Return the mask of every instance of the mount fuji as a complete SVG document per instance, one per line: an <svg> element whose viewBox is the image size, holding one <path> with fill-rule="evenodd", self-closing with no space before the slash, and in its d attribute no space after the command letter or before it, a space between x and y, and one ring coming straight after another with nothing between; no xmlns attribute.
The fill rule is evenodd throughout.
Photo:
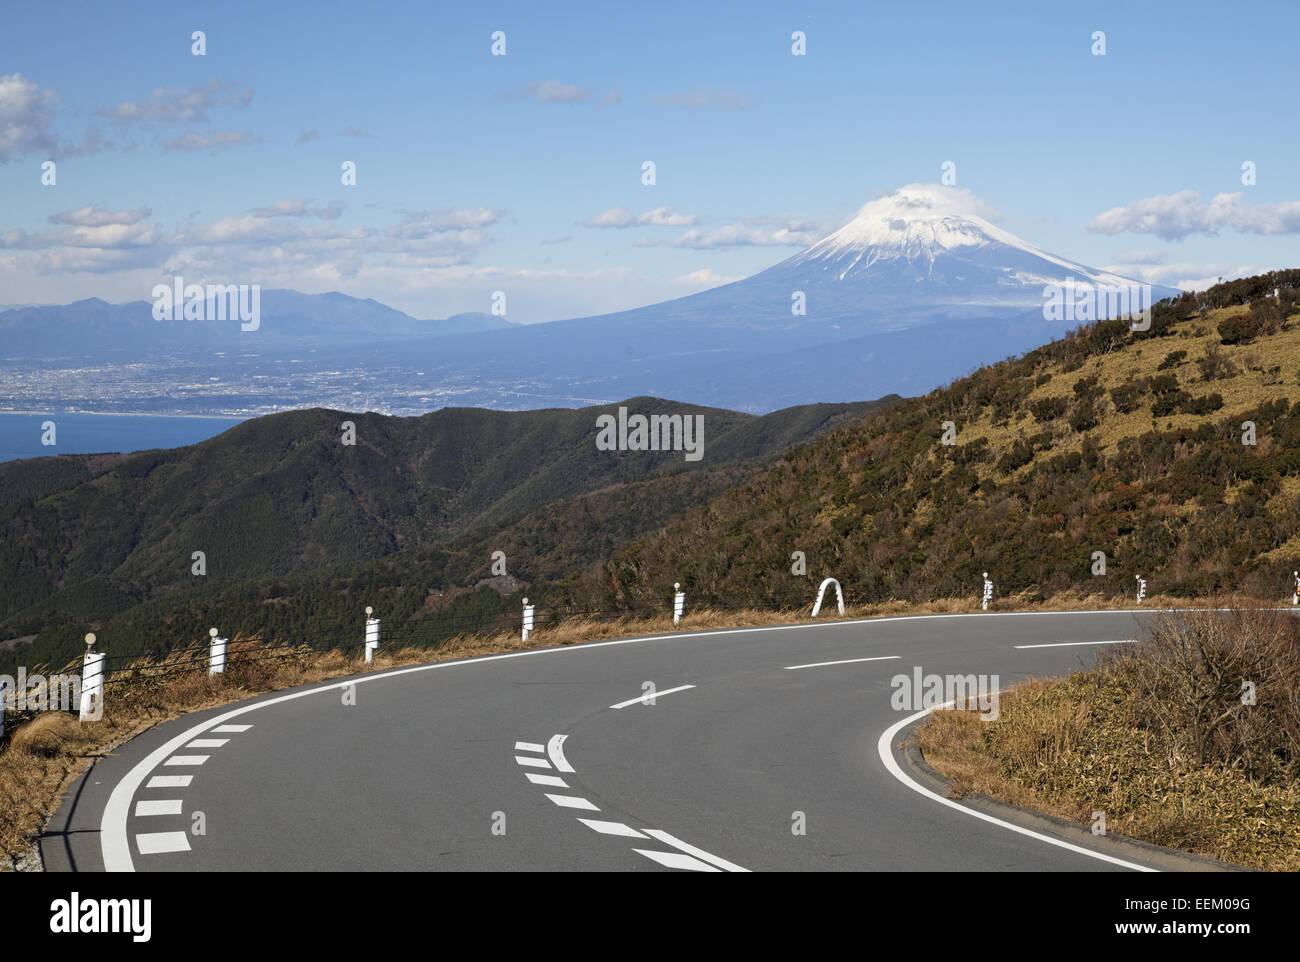
<svg viewBox="0 0 1300 962"><path fill-rule="evenodd" d="M1137 288L1141 282L1050 254L990 223L980 202L966 190L915 183L865 204L850 222L808 248L751 277L676 300L603 316L547 323L441 342L442 359L483 374L511 372L520 379L543 372L548 382L565 382L567 392L598 399L652 394L751 411L765 411L787 405L923 393L977 367L1037 347L1079 325L1077 321L1047 321L1043 309L1045 287L1073 285L1075 292ZM1151 288L1152 301L1179 294L1177 289ZM798 292L802 294L804 314L791 310Z"/></svg>

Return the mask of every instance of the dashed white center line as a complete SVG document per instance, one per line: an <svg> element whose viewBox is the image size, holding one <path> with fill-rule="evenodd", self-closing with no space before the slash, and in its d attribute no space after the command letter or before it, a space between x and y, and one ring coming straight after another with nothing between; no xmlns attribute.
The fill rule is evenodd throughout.
<svg viewBox="0 0 1300 962"><path fill-rule="evenodd" d="M588 827L602 834L624 837L645 839L649 836L623 823L579 818L577 820Z"/></svg>
<svg viewBox="0 0 1300 962"><path fill-rule="evenodd" d="M1128 644L1132 644L1137 643L1137 639L1125 639L1121 640L1111 640L1055 643L1024 645L1013 646L1017 649L1032 649L1061 647L1082 646Z"/></svg>
<svg viewBox="0 0 1300 962"><path fill-rule="evenodd" d="M530 772L525 772L527 779L532 783L564 788L569 788L568 784L561 778L557 776L547 775Z"/></svg>
<svg viewBox="0 0 1300 962"><path fill-rule="evenodd" d="M749 870L705 851L678 839L666 832L655 829L647 829L646 834L710 864L724 871L745 873ZM641 854L649 854L645 852Z"/></svg>
<svg viewBox="0 0 1300 962"><path fill-rule="evenodd" d="M192 756L180 755L169 758L164 762L164 766L199 766L203 764L208 760L210 756L204 755L196 755Z"/></svg>
<svg viewBox="0 0 1300 962"><path fill-rule="evenodd" d="M178 776L168 775L152 776L146 786L146 788L181 788L188 787L192 781L193 776L189 775Z"/></svg>
<svg viewBox="0 0 1300 962"><path fill-rule="evenodd" d="M183 813L183 801L179 799L172 800L141 800L136 803L135 813L136 817L143 817L165 815L179 815Z"/></svg>
<svg viewBox="0 0 1300 962"><path fill-rule="evenodd" d="M184 831L136 834L136 841L140 854L145 855L186 851L190 851L188 834Z"/></svg>
<svg viewBox="0 0 1300 962"><path fill-rule="evenodd" d="M204 738L200 739L196 739L188 743L185 747L192 749L208 749L221 747L228 743L229 739L209 739Z"/></svg>
<svg viewBox="0 0 1300 962"><path fill-rule="evenodd" d="M887 660L897 660L902 656L879 656L877 657L869 657L790 666L786 666L784 670L793 670L824 667Z"/></svg>
<svg viewBox="0 0 1300 962"><path fill-rule="evenodd" d="M683 853L677 852L667 852L643 849L634 849L634 851L668 868L705 872L720 872L719 868Z"/></svg>
<svg viewBox="0 0 1300 962"><path fill-rule="evenodd" d="M628 707L635 704L645 704L652 703L659 697L695 688L695 685L688 684L665 690L649 692L638 697L609 706L610 709L616 710Z"/></svg>
<svg viewBox="0 0 1300 962"><path fill-rule="evenodd" d="M246 732L254 726L250 724L227 724L213 728L211 732L219 734L234 734Z"/></svg>
<svg viewBox="0 0 1300 962"><path fill-rule="evenodd" d="M516 763L522 766L548 769L552 766L545 758L536 758L525 756L515 756Z"/></svg>
<svg viewBox="0 0 1300 962"><path fill-rule="evenodd" d="M598 807L588 800L584 798L573 796L557 795L548 793L544 796L557 806L591 811L601 811Z"/></svg>

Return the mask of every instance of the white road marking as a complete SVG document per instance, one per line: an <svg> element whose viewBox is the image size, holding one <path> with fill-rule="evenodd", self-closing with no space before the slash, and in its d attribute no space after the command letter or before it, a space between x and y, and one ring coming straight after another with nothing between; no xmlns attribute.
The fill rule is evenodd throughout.
<svg viewBox="0 0 1300 962"><path fill-rule="evenodd" d="M140 817L163 815L179 815L183 813L183 800L176 799L174 800L141 800L136 803L135 816Z"/></svg>
<svg viewBox="0 0 1300 962"><path fill-rule="evenodd" d="M101 850L105 871L133 871L134 867L127 837L127 821L133 796L163 759L192 739L208 732L243 732L253 726L224 724L230 720L258 710L317 694L341 690L362 684L423 672L471 667L506 660L547 656L657 641L677 641L734 634L803 630L900 621L973 618L992 619L1008 617L1128 614L1201 609L1152 609L1119 609L1076 611L984 612L896 616L690 632L676 632L568 646L536 649L406 667L303 689L246 704L196 724L177 735L132 766L113 788L101 816Z"/></svg>
<svg viewBox="0 0 1300 962"><path fill-rule="evenodd" d="M188 743L185 747L192 749L208 749L221 747L228 743L229 739L211 739L206 738L202 739L196 739Z"/></svg>
<svg viewBox="0 0 1300 962"><path fill-rule="evenodd" d="M547 752L556 770L565 773L573 774L575 770L567 760L563 751L563 745L567 738L567 734L556 734L548 741Z"/></svg>
<svg viewBox="0 0 1300 962"><path fill-rule="evenodd" d="M191 766L199 766L203 764L208 760L210 756L204 755L196 755L192 756L184 755L179 755L169 758L164 762L164 766L178 766L182 767Z"/></svg>
<svg viewBox="0 0 1300 962"><path fill-rule="evenodd" d="M514 746L514 751L520 751L541 753L545 751L545 746L541 744L527 742L517 741Z"/></svg>
<svg viewBox="0 0 1300 962"><path fill-rule="evenodd" d="M598 807L585 798L573 796L557 795L548 793L544 796L558 806L562 807L579 809L591 811L601 811Z"/></svg>
<svg viewBox="0 0 1300 962"><path fill-rule="evenodd" d="M721 870L714 866L685 854L676 852L665 852L642 849L633 849L637 853L647 857L660 864L670 868L706 872L717 872Z"/></svg>
<svg viewBox="0 0 1300 962"><path fill-rule="evenodd" d="M647 829L646 834L660 841L670 845L688 854L713 865L725 871L747 873L749 870L705 851L678 839L666 832L655 829Z"/></svg>
<svg viewBox="0 0 1300 962"><path fill-rule="evenodd" d="M550 762L543 758L535 758L527 756L515 756L514 759L518 765L527 767L544 768L551 768Z"/></svg>
<svg viewBox="0 0 1300 962"><path fill-rule="evenodd" d="M648 836L624 823L578 818L579 822L596 831L603 834L624 837L646 839Z"/></svg>
<svg viewBox="0 0 1300 962"><path fill-rule="evenodd" d="M1122 640L1109 640L1077 642L1055 643L1024 645L1013 646L1017 649L1033 649L1078 646L1108 645L1121 644L1133 644L1137 643L1137 639L1126 639Z"/></svg>
<svg viewBox="0 0 1300 962"><path fill-rule="evenodd" d="M252 728L252 724L231 724L227 725L222 725L212 729L213 733L228 734L242 733Z"/></svg>
<svg viewBox="0 0 1300 962"><path fill-rule="evenodd" d="M158 854L187 851L191 850L187 833L183 831L137 834L136 839L137 847L142 855Z"/></svg>
<svg viewBox="0 0 1300 962"><path fill-rule="evenodd" d="M878 754L886 769L897 779L909 788L930 799L970 816L1035 839L1092 858L1138 871L1153 872L1157 870L1079 846L1051 836L1022 827L965 806L953 800L941 796L915 781L903 770L894 757L892 747L893 740L898 733L912 723L932 713L936 709L930 708L910 715L897 722L885 731L878 740ZM953 702L949 702L937 708L947 708L952 706Z"/></svg>
<svg viewBox="0 0 1300 962"><path fill-rule="evenodd" d="M610 709L618 710L636 704L646 704L654 701L659 697L686 690L695 688L695 685L688 684L665 690L649 692L641 696L609 706Z"/></svg>
<svg viewBox="0 0 1300 962"><path fill-rule="evenodd" d="M569 788L568 784L561 778L557 776L539 774L527 771L526 776L531 783L564 788Z"/></svg>
<svg viewBox="0 0 1300 962"><path fill-rule="evenodd" d="M159 775L151 778L145 787L150 788L181 788L189 786L194 776L189 775L178 776L170 775Z"/></svg>
<svg viewBox="0 0 1300 962"><path fill-rule="evenodd" d="M885 660L897 660L901 656L878 656L827 662L788 666L783 670L793 670L824 667Z"/></svg>

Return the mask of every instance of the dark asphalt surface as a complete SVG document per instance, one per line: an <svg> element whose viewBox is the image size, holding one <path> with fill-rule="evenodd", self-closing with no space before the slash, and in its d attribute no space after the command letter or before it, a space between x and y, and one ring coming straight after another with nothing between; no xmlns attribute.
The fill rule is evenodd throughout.
<svg viewBox="0 0 1300 962"><path fill-rule="evenodd" d="M1062 673L1093 663L1099 646L1016 649L1020 645L1136 638L1143 615L1120 612L932 617L661 637L629 643L587 645L358 677L351 706L336 683L304 689L303 697L267 696L174 720L132 740L95 765L67 797L41 845L48 869L103 870L108 850L111 868L150 871L304 870L665 870L646 850L686 859L692 846L727 864L751 870L948 870L1061 871L1128 870L970 816L918 794L884 766L876 748L883 732L910 713L891 708L891 677L911 673L996 675L1002 688L1028 676ZM213 749L174 747L158 756L207 755L194 767L142 764L178 735L242 710L224 723L253 726L240 734L201 733L192 737L229 739ZM515 749L516 741L544 745L559 733L572 772L521 766L515 756L548 760L548 753ZM190 850L142 855L137 836L184 832ZM647 681L661 692L687 684L696 686L614 711L609 706L640 696ZM179 799L181 814L137 815L137 802ZM642 838L602 834L578 818L620 823ZM150 777L192 774L185 788L149 788ZM791 665L884 656L898 658L787 671ZM585 799L599 812L560 807L546 793ZM562 779L567 788L533 784L526 772ZM206 822L204 835L190 833L199 812ZM647 834L664 831L687 848ZM801 818L807 834L791 831Z"/></svg>

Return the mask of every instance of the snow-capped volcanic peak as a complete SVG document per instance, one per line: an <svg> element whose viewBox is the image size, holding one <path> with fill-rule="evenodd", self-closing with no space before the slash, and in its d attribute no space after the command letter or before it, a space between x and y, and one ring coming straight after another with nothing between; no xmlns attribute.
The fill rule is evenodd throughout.
<svg viewBox="0 0 1300 962"><path fill-rule="evenodd" d="M978 213L985 208L971 192L956 188L925 184L912 184L864 204L853 220L807 250L809 256L826 257L867 248L882 248L881 253L897 256L914 256L962 247L981 246L995 241L1023 245L1021 241L991 224Z"/></svg>
<svg viewBox="0 0 1300 962"><path fill-rule="evenodd" d="M853 220L791 259L795 263L831 270L842 280L851 275L860 275L885 262L905 262L925 275L933 271L936 261L950 255L959 261L976 262L985 268L1002 268L1003 282L1039 284L1070 278L1102 284L1129 285L1132 281L1049 254L987 220L995 214L970 191L933 184L910 184L865 204Z"/></svg>

